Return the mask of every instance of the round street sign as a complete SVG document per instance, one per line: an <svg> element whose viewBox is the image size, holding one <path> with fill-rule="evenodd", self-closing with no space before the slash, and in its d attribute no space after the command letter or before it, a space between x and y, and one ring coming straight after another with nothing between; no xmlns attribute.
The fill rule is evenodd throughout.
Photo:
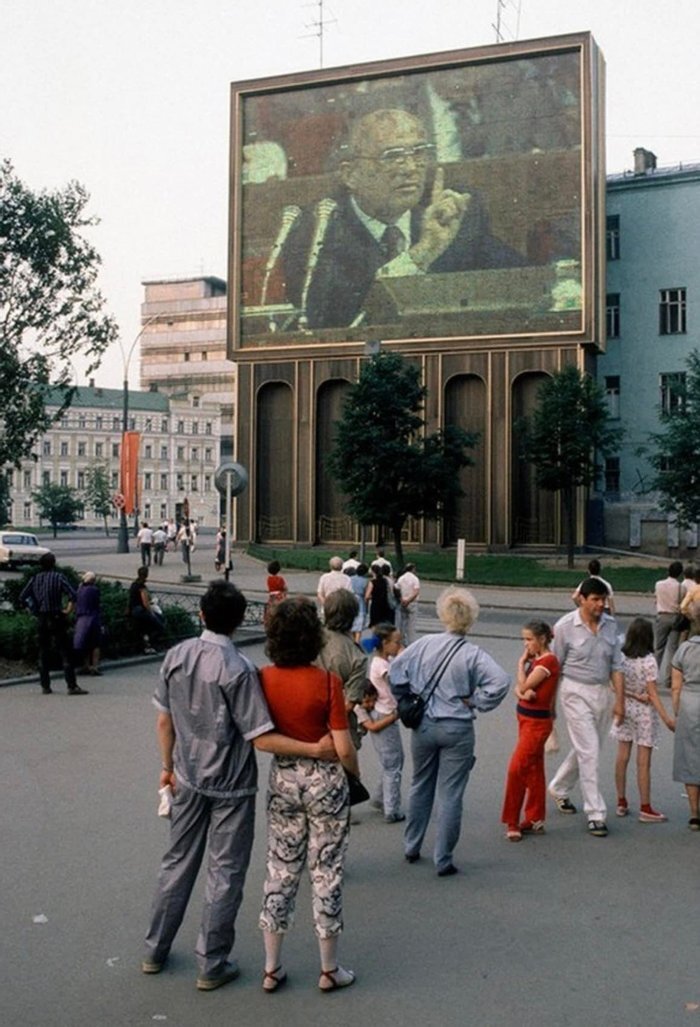
<svg viewBox="0 0 700 1027"><path fill-rule="evenodd" d="M231 461L224 461L218 467L215 473L215 484L217 489L222 495L226 495L227 485L227 478L230 478L231 496L233 497L237 496L243 492L248 483L248 472L241 464Z"/></svg>

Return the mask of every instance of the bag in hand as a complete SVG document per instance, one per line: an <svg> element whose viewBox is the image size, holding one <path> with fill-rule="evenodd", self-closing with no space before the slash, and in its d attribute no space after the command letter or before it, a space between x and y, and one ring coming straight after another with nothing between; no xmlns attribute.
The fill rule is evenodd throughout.
<svg viewBox="0 0 700 1027"><path fill-rule="evenodd" d="M348 784L349 796L349 801L351 806L366 801L370 798L369 792L358 777L346 770L346 775Z"/></svg>

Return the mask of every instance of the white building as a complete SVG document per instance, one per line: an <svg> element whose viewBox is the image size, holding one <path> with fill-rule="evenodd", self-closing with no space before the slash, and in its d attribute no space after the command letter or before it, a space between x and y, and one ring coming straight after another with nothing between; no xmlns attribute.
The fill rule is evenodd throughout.
<svg viewBox="0 0 700 1027"><path fill-rule="evenodd" d="M167 396L155 390L147 392L130 391L128 395L128 428L140 433L138 489L140 518L152 522L179 517L185 497L190 500L190 516L202 526L213 526L219 523L219 496L214 483L214 474L220 459L221 413L219 404L203 402L198 396ZM107 470L114 493L119 490L120 454L123 424L123 390L96 387L79 387L74 396L71 406L34 447L34 457L23 460L20 468L7 467L10 499L10 523L27 527L40 525L32 492L47 482L70 486L80 492L86 486L88 469L99 464ZM84 509L80 524L87 527L102 526L102 520L91 509ZM111 520L116 525L118 519L116 507Z"/></svg>

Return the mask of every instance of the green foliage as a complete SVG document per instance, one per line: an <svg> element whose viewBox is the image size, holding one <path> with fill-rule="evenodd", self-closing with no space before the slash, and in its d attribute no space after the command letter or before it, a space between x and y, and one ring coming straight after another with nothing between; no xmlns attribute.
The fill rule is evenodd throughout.
<svg viewBox="0 0 700 1027"><path fill-rule="evenodd" d="M700 353L696 348L687 356L685 384L682 388L673 412L660 411L661 431L650 435L650 445L644 448L654 472L650 487L661 494L661 505L663 509L677 513L680 524L684 526L700 521Z"/></svg>
<svg viewBox="0 0 700 1027"><path fill-rule="evenodd" d="M604 457L617 451L623 432L612 422L602 388L589 375L570 365L546 378L540 387L536 409L530 418L523 419L519 425L523 456L534 466L537 485L545 490L561 493L566 515L569 566L573 566L574 539L574 509L576 488L593 486L597 475L596 455Z"/></svg>
<svg viewBox="0 0 700 1027"><path fill-rule="evenodd" d="M7 474L0 472L0 526L9 523L10 494Z"/></svg>
<svg viewBox="0 0 700 1027"><path fill-rule="evenodd" d="M83 491L83 500L85 507L94 511L96 515L103 518L106 536L109 532L107 519L113 510L111 496L110 477L108 469L105 465L93 464L86 470L86 485Z"/></svg>
<svg viewBox="0 0 700 1027"><path fill-rule="evenodd" d="M401 530L408 517L435 519L440 516L445 504L461 495L458 471L472 462L465 450L475 445L477 438L454 426L429 436L424 433L425 422L421 414L427 390L421 385L419 368L395 353L379 353L363 365L358 382L348 396L341 421L337 424L335 444L326 464L347 498L348 511L363 525L386 525L391 529L398 558L402 562Z"/></svg>
<svg viewBox="0 0 700 1027"><path fill-rule="evenodd" d="M19 467L20 460L31 453L32 446L69 405L74 391L71 358L81 353L89 359L88 374L96 368L104 351L117 337L115 320L103 314L104 299L95 286L101 257L84 236L98 221L84 213L89 197L83 186L75 181L54 192L33 193L17 176L10 161L0 163L0 383L3 399L3 415L0 424L0 466L10 462ZM51 388L57 388L62 401L58 408L46 409L46 399Z"/></svg>
<svg viewBox="0 0 700 1027"><path fill-rule="evenodd" d="M32 493L32 497L37 505L39 515L41 519L49 521L52 526L54 539L57 535L58 524L69 524L74 522L81 510L82 505L78 493L73 488L48 482Z"/></svg>

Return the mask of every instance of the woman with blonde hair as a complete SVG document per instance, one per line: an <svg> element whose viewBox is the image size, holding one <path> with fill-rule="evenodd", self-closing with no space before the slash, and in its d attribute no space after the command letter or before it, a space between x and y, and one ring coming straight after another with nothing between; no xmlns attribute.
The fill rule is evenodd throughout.
<svg viewBox="0 0 700 1027"><path fill-rule="evenodd" d="M411 734L413 772L404 840L405 859L411 864L419 860L421 847L435 804L437 808L433 857L438 876L447 877L459 872L453 862L453 854L460 835L463 796L474 761L474 722L477 711L486 712L498 706L508 691L510 677L483 649L467 641L465 636L478 618L479 606L473 595L465 589L449 588L437 600L437 613L445 629L442 633L423 636L404 650L389 666L389 681L397 701L411 693L420 695L426 705L420 725Z"/></svg>

